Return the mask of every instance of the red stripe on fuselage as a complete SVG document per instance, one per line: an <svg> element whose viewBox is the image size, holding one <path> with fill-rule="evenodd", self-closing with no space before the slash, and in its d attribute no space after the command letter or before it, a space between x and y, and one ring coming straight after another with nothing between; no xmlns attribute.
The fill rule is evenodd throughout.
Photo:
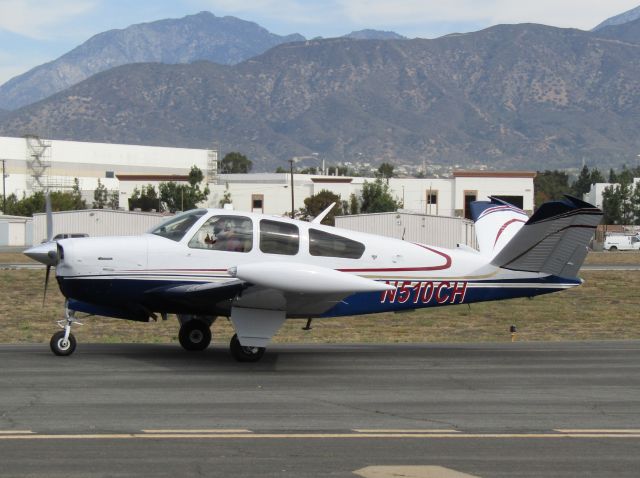
<svg viewBox="0 0 640 478"><path fill-rule="evenodd" d="M341 272L404 272L425 271L442 270L450 268L452 263L452 260L450 256L444 253L420 244L414 244L439 255L445 259L445 263L441 265L435 266L408 268L373 268L351 269L337 269Z"/></svg>

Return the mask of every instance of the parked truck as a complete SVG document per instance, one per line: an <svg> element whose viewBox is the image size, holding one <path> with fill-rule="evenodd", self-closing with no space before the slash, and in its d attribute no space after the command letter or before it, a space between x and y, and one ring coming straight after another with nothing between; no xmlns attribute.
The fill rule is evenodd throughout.
<svg viewBox="0 0 640 478"><path fill-rule="evenodd" d="M609 251L626 250L640 250L640 235L638 234L633 235L625 234L608 234L605 238L604 245L604 249Z"/></svg>

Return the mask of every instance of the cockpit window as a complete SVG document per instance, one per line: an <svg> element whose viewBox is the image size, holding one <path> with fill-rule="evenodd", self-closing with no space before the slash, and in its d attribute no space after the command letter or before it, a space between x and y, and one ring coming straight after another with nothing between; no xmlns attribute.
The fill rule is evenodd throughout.
<svg viewBox="0 0 640 478"><path fill-rule="evenodd" d="M149 232L152 234L157 235L177 242L181 240L188 231L207 211L203 209L197 209L195 210L187 211L171 218L162 223L154 229Z"/></svg>
<svg viewBox="0 0 640 478"><path fill-rule="evenodd" d="M221 251L238 252L248 252L252 249L253 243L253 223L249 218L241 216L213 216L207 220L189 242L189 247L200 249L208 249Z"/></svg>
<svg viewBox="0 0 640 478"><path fill-rule="evenodd" d="M314 256L336 257L340 258L359 259L363 255L365 248L364 244L356 241L315 229L309 229L309 237L310 241L309 246L310 254Z"/></svg>

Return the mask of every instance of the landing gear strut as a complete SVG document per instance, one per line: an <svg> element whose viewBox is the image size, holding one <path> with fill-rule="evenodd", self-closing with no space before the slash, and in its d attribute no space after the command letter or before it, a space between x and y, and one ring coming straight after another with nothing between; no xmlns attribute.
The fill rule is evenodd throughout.
<svg viewBox="0 0 640 478"><path fill-rule="evenodd" d="M64 330L62 330L53 334L50 341L50 348L53 353L58 356L69 356L75 351L76 345L76 340L74 336L71 332L71 326L74 324L82 325L75 317L75 311L71 310L67 307L65 307L65 319L58 321L58 325Z"/></svg>
<svg viewBox="0 0 640 478"><path fill-rule="evenodd" d="M181 325L179 332L179 342L184 349L190 351L201 351L206 349L210 344L212 336L209 324L197 319L193 319L185 322Z"/></svg>
<svg viewBox="0 0 640 478"><path fill-rule="evenodd" d="M231 339L230 346L230 353L237 361L242 362L256 362L260 360L264 354L265 350L265 347L260 347L242 346L239 341L236 333Z"/></svg>

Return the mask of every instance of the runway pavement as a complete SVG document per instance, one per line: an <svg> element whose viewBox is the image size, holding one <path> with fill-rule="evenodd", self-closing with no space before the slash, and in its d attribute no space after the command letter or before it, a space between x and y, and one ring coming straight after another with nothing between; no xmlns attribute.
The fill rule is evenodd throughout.
<svg viewBox="0 0 640 478"><path fill-rule="evenodd" d="M199 354L187 353L175 345L114 345L80 344L73 357L55 357L42 345L0 345L0 476L354 476L357 469L361 476L481 477L544 476L638 476L640 464L640 341L592 343L530 343L469 345L273 346L258 365L234 363L223 346Z"/></svg>

